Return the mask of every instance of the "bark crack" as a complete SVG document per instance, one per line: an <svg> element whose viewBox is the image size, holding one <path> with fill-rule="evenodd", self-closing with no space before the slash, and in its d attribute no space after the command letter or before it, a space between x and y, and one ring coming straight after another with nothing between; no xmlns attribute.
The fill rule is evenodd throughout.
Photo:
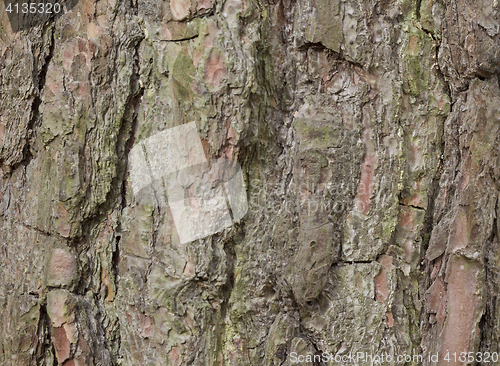
<svg viewBox="0 0 500 366"><path fill-rule="evenodd" d="M419 210L421 210L425 211L425 208L418 206L405 204L401 202L399 202L399 205L402 206L412 208Z"/></svg>
<svg viewBox="0 0 500 366"><path fill-rule="evenodd" d="M35 334L33 346L34 353L32 353L30 361L30 365L42 365L47 351L52 352L53 354L54 364L57 365L55 354L51 340L51 332L50 319L45 305L40 305L39 313L39 317L37 327Z"/></svg>
<svg viewBox="0 0 500 366"><path fill-rule="evenodd" d="M13 224L21 226L29 230L32 230L44 236L49 237L54 237L59 239L68 243L70 239L59 234L54 232L54 233L46 231L34 226L15 220L10 220Z"/></svg>
<svg viewBox="0 0 500 366"><path fill-rule="evenodd" d="M199 34L197 34L190 37L181 38L168 40L156 40L156 42L184 42L189 41L195 39L199 37Z"/></svg>
<svg viewBox="0 0 500 366"><path fill-rule="evenodd" d="M46 83L46 77L49 65L53 57L54 53L55 44L54 29L52 25L44 26L47 32L50 32L50 40L47 53L43 59L43 64L39 72L39 73L33 75L34 83L36 87L35 96L32 103L31 108L30 118L27 124L25 138L26 140L23 149L23 157L21 161L13 165L10 174L21 166L27 166L33 158L31 151L31 141L34 136L34 130L40 117L40 107L43 101L42 100L41 95ZM36 73L38 66L39 58L35 57L34 61L33 69Z"/></svg>
<svg viewBox="0 0 500 366"><path fill-rule="evenodd" d="M486 299L484 311L478 324L480 331L478 351L489 352L496 351L491 347L495 334L491 330L496 328L494 322L497 311L496 307L498 300L498 277L496 267L496 262L495 258L498 245L498 237L496 231L498 227L498 217L495 217L493 223L492 232L490 238L487 242L485 250L484 260L485 276L485 283L484 290ZM498 207L500 196L498 196L497 199L494 212L498 212Z"/></svg>

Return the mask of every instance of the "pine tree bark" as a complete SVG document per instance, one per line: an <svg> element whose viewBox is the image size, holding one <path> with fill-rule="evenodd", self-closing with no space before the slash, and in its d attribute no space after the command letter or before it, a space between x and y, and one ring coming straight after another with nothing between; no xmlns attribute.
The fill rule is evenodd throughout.
<svg viewBox="0 0 500 366"><path fill-rule="evenodd" d="M344 364L365 365L369 356L385 356L382 365L467 365L460 353L473 351L473 364L500 351L499 257L500 123L500 8L496 0L403 0L385 1L339 0L160 0L104 1L68 1L64 12L46 21L14 25L1 2L0 55L0 365L294 365L326 365L325 356L359 356ZM249 210L241 222L217 234L181 245L170 208L136 199L130 176L130 153L134 146L159 132L195 121L207 158L223 157L239 161L244 172Z"/></svg>

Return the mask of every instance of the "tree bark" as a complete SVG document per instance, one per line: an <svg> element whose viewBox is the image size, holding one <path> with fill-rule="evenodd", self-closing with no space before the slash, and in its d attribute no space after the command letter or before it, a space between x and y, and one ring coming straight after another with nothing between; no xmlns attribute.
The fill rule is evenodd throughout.
<svg viewBox="0 0 500 366"><path fill-rule="evenodd" d="M4 365L367 365L370 357L382 357L381 365L479 365L488 352L493 366L500 342L499 256L500 122L500 7L497 0L405 0L383 1L351 0L145 0L117 1L81 0L65 4L65 11L46 21L15 21L6 14L7 1L0 3L0 290L0 363ZM242 167L249 208L240 222L215 234L181 244L171 209L154 201L140 200L133 190L130 155L135 147L160 132L195 121L206 157L237 160ZM472 351L472 362L459 355Z"/></svg>

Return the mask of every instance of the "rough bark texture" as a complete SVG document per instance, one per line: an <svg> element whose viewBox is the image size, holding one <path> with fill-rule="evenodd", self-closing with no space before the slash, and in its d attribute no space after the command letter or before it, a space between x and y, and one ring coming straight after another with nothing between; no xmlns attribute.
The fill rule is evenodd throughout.
<svg viewBox="0 0 500 366"><path fill-rule="evenodd" d="M500 335L499 191L500 187L500 7L497 0L170 0L80 0L72 9L50 21L13 32L1 2L0 55L0 364L14 365L292 365L292 353L307 355L323 353L422 354L424 362L382 362L386 365L464 365L468 362L429 361L427 356L439 352L499 352ZM195 120L208 158L223 156L240 161L245 175L250 211L238 225L210 237L181 246L168 208L137 202L131 189L128 156L134 145L160 131Z"/></svg>

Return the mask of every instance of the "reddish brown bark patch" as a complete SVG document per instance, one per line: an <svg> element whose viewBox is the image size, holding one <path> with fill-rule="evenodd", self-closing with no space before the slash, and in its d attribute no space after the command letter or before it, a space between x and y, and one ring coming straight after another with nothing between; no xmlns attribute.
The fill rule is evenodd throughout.
<svg viewBox="0 0 500 366"><path fill-rule="evenodd" d="M374 281L375 283L375 297L377 301L381 302L385 302L388 298L387 277L386 271L382 269L380 273L376 276Z"/></svg>
<svg viewBox="0 0 500 366"><path fill-rule="evenodd" d="M169 365L176 366L180 365L182 360L180 355L182 353L179 347L172 347L171 351L168 353L167 360L167 364Z"/></svg>
<svg viewBox="0 0 500 366"><path fill-rule="evenodd" d="M48 285L56 287L61 286L70 285L74 278L76 274L77 267L76 258L67 250L59 248L52 249L52 251L48 268Z"/></svg>
<svg viewBox="0 0 500 366"><path fill-rule="evenodd" d="M174 18L174 19L179 21L185 19L189 16L190 12L191 3L190 0L171 0L170 5L171 11Z"/></svg>
<svg viewBox="0 0 500 366"><path fill-rule="evenodd" d="M357 196L358 200L359 210L365 214L367 214L370 208L371 203L370 199L373 192L374 178L374 173L375 165L377 161L374 143L373 142L370 137L371 131L368 129L363 132L363 138L366 147L364 160L362 165L360 181L358 187L358 192Z"/></svg>
<svg viewBox="0 0 500 366"><path fill-rule="evenodd" d="M389 328L392 328L394 325L394 320L392 312L388 312L386 313L387 321Z"/></svg>
<svg viewBox="0 0 500 366"><path fill-rule="evenodd" d="M155 326L154 328L154 323L152 318L148 316L144 316L141 321L141 336L144 338L149 338L153 336L154 334Z"/></svg>
<svg viewBox="0 0 500 366"><path fill-rule="evenodd" d="M449 270L447 274L447 308L448 312L442 335L441 350L440 354L445 356L446 352L454 353L469 352L471 343L471 337L477 324L476 315L478 313L480 301L478 283L478 275L480 271L479 265L462 257L452 257L449 264ZM452 360L449 365L464 365L467 363Z"/></svg>
<svg viewBox="0 0 500 366"><path fill-rule="evenodd" d="M225 67L223 61L223 57L216 52L212 52L208 58L206 63L205 74L205 82L209 85L214 88L219 88L221 81L226 75Z"/></svg>
<svg viewBox="0 0 500 366"><path fill-rule="evenodd" d="M57 359L61 365L65 361L70 357L70 343L65 330L63 327L52 327L52 338L56 354Z"/></svg>
<svg viewBox="0 0 500 366"><path fill-rule="evenodd" d="M375 277L374 281L375 285L375 297L377 301L384 302L388 299L389 293L387 282L387 276L388 272L393 268L392 262L393 258L390 256L383 255L381 259L380 258L380 263L382 267L379 274Z"/></svg>
<svg viewBox="0 0 500 366"><path fill-rule="evenodd" d="M64 366L75 366L75 361L72 359L65 361L63 365Z"/></svg>

